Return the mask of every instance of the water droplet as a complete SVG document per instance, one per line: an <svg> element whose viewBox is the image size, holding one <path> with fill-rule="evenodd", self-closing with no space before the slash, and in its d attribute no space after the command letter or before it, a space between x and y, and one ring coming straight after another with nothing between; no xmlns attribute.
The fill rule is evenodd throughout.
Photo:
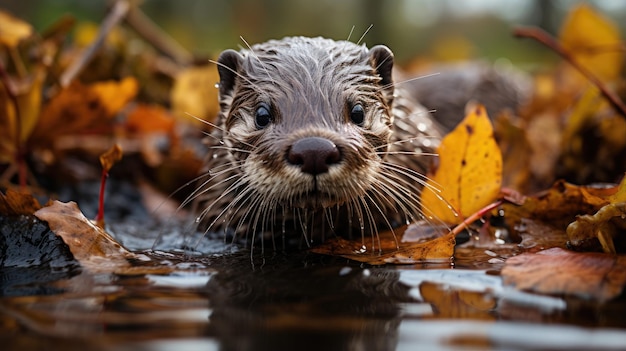
<svg viewBox="0 0 626 351"><path fill-rule="evenodd" d="M201 217L196 217L195 221L196 223L200 223L201 221Z"/></svg>
<svg viewBox="0 0 626 351"><path fill-rule="evenodd" d="M214 159L216 159L218 157L217 154L213 154L212 157Z"/></svg>
<svg viewBox="0 0 626 351"><path fill-rule="evenodd" d="M218 89L220 88L220 84L219 83L215 83L214 87Z"/></svg>
<svg viewBox="0 0 626 351"><path fill-rule="evenodd" d="M344 267L340 269L339 274L340 276L344 276L348 274L352 271L352 268L350 267Z"/></svg>
<svg viewBox="0 0 626 351"><path fill-rule="evenodd" d="M225 144L224 140L219 140L219 144L221 145L225 145Z"/></svg>
<svg viewBox="0 0 626 351"><path fill-rule="evenodd" d="M418 123L417 126L418 131L423 132L425 132L427 129L427 125L424 123Z"/></svg>

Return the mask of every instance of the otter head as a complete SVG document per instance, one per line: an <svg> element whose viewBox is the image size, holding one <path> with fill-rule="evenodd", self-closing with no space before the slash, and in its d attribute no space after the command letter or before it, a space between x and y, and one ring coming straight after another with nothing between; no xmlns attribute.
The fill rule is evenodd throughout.
<svg viewBox="0 0 626 351"><path fill-rule="evenodd" d="M294 37L253 46L250 50L239 52L228 50L222 53L217 61L220 77L219 92L225 142L235 167L240 169L242 191L258 205L313 208L329 207L349 202L358 203L374 185L388 147L392 125L391 105L393 97L392 69L393 65L393 53L385 46L376 46L370 49L348 42L340 42L319 38Z"/></svg>

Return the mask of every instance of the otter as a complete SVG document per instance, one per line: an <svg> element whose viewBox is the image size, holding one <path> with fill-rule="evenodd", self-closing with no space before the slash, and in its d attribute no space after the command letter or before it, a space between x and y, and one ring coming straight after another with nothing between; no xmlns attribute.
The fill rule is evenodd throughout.
<svg viewBox="0 0 626 351"><path fill-rule="evenodd" d="M205 167L205 178L192 195L199 210L197 220L207 232L223 232L253 240L280 237L284 239L294 233L308 245L324 240L328 235L360 236L364 238L424 217L419 201L425 182L425 172L442 135L442 129L426 109L394 83L394 54L386 46L378 45L368 49L365 45L322 38L289 37L254 45L241 51L225 50L218 58L220 112L212 130L206 139L208 148Z"/></svg>

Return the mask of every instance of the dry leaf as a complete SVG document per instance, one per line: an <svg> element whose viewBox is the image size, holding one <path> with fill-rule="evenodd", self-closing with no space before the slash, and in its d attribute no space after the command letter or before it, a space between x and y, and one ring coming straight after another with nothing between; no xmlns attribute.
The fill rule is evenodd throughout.
<svg viewBox="0 0 626 351"><path fill-rule="evenodd" d="M33 32L33 29L31 25L13 16L7 12L0 10L0 44L4 45L10 48L16 47L20 41L31 36Z"/></svg>
<svg viewBox="0 0 626 351"><path fill-rule="evenodd" d="M616 193L607 199L611 202L604 206L593 215L584 215L578 216L576 220L568 225L567 229L567 233L569 240L569 245L577 249L592 250L599 245L605 253L625 253L625 248L616 245L615 241L618 239L622 242L626 240L626 178L624 178L618 188Z"/></svg>
<svg viewBox="0 0 626 351"><path fill-rule="evenodd" d="M8 189L5 195L0 191L0 215L8 216L17 215L32 215L36 211L42 208L37 199L30 194L22 193L9 189Z"/></svg>
<svg viewBox="0 0 626 351"><path fill-rule="evenodd" d="M145 134L149 133L160 132L168 134L172 134L175 126L175 122L170 113L163 107L156 105L152 105L138 104L128 115L125 125L128 132L139 134Z"/></svg>
<svg viewBox="0 0 626 351"><path fill-rule="evenodd" d="M215 85L219 82L219 77L215 65L209 65L201 67L192 67L182 71L178 74L171 92L172 109L176 116L184 120L189 121L196 124L200 122L191 116L211 121L216 117L219 110L218 97L218 90Z"/></svg>
<svg viewBox="0 0 626 351"><path fill-rule="evenodd" d="M513 285L519 290L525 290L543 294L572 295L588 299L595 299L601 301L609 300L620 295L626 283L626 257L596 253L577 253L557 248L552 248L535 254L527 253L507 259L501 272L504 284Z"/></svg>
<svg viewBox="0 0 626 351"><path fill-rule="evenodd" d="M457 224L467 217L496 200L500 191L502 179L502 156L493 135L493 129L485 109L481 104L474 108L456 128L442 140L437 152L439 156L439 166L435 172L430 178L421 199L424 212L449 224ZM449 208L448 204L457 211L460 217L456 216ZM433 188L440 188L441 192L437 193Z"/></svg>
<svg viewBox="0 0 626 351"><path fill-rule="evenodd" d="M108 172L112 167L116 163L122 158L123 152L120 146L116 143L108 150L100 156L100 162L104 171L104 172Z"/></svg>
<svg viewBox="0 0 626 351"><path fill-rule="evenodd" d="M116 114L130 101L137 95L139 88L137 80L133 77L127 77L119 81L106 81L94 83L90 86L90 90L94 92L98 97L101 103L109 115L112 116Z"/></svg>
<svg viewBox="0 0 626 351"><path fill-rule="evenodd" d="M621 40L618 27L595 11L588 4L582 4L577 6L570 12L561 29L559 38L562 44L573 56L574 60L590 71L600 79L605 81L617 79L621 72L625 53L621 49ZM571 71L570 75L576 75L575 71Z"/></svg>
<svg viewBox="0 0 626 351"><path fill-rule="evenodd" d="M429 261L433 263L449 262L453 256L455 243L455 235L451 232L445 235L430 241L418 243L410 242L399 242L395 236L390 230L379 234L378 238L374 242L371 248L367 248L361 241L351 240L347 240L339 237L328 240L311 250L316 253L344 257L349 259L374 265L391 264L414 264ZM380 246L376 244L378 241Z"/></svg>

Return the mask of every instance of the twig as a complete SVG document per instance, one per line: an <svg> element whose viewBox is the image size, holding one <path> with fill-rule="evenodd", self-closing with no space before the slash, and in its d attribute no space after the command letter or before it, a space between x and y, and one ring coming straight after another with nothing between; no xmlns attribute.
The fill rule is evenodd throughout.
<svg viewBox="0 0 626 351"><path fill-rule="evenodd" d="M133 6L129 11L125 19L126 23L148 42L164 54L180 64L190 64L193 60L193 55L169 35L160 28L136 6Z"/></svg>
<svg viewBox="0 0 626 351"><path fill-rule="evenodd" d="M514 29L513 33L516 37L533 39L553 50L582 74L597 87L619 114L626 118L626 107L620 98L607 88L605 84L601 81L591 72L574 59L572 55L556 40L551 35L539 28L533 27L521 27Z"/></svg>
<svg viewBox="0 0 626 351"><path fill-rule="evenodd" d="M74 61L62 75L60 79L60 83L62 87L67 87L71 82L91 60L96 52L102 45L104 42L106 37L110 32L128 13L130 6L127 0L117 0L108 15L103 22L99 30L97 37L85 51L83 55L79 59Z"/></svg>
<svg viewBox="0 0 626 351"><path fill-rule="evenodd" d="M22 125L20 109L17 95L7 73L2 61L0 59L0 80L4 86L9 99L14 106L15 116L15 156L15 162L17 166L18 178L19 185L22 189L26 189L26 177L25 152L21 140L21 129Z"/></svg>

